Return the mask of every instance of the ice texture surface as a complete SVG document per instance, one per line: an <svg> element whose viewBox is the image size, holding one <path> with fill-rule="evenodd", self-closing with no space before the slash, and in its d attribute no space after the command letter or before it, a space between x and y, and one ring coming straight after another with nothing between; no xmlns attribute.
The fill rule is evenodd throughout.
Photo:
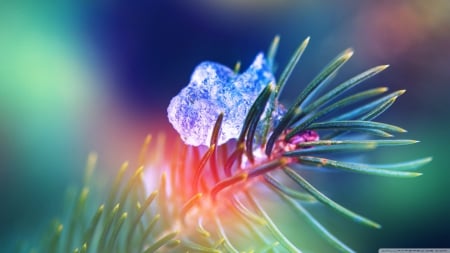
<svg viewBox="0 0 450 253"><path fill-rule="evenodd" d="M218 63L206 61L199 64L195 69L187 86L181 90L179 94L173 97L168 107L168 119L186 144L196 146L204 145L208 146L209 144L215 122L219 114L223 111L224 115L221 131L218 142L219 145L239 136L241 130L246 116L251 106L264 87L275 80L268 63L263 54L259 53L246 71L240 74L236 74L229 68Z"/></svg>

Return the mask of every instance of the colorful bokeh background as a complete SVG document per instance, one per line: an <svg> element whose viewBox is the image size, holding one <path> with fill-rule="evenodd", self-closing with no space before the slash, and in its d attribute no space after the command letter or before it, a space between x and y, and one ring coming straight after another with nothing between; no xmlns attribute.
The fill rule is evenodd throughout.
<svg viewBox="0 0 450 253"><path fill-rule="evenodd" d="M357 52L340 73L337 82L378 64L391 64L390 68L364 85L389 86L391 90L407 89L407 93L380 119L386 122L399 125L410 131L401 137L421 140L420 144L368 154L371 162L396 161L433 156L433 162L423 169L424 176L413 179L395 179L329 174L318 179L319 188L341 203L383 224L383 230L373 230L351 223L318 208L317 214L333 232L355 249L362 252L374 252L381 247L450 247L450 170L449 135L450 119L450 0L353 1L263 0L121 1L72 1L1 1L0 6L0 252L10 252L17 241L32 237L45 229L53 218L61 214L67 187L80 183L87 154L95 150L99 155L99 168L107 181L124 160L137 159L139 146L148 133L166 132L173 137L173 131L166 118L166 109L171 97L187 84L193 68L202 60L212 60L231 66L239 59L245 68L259 51L265 51L276 33L282 37L277 61L283 67L296 46L308 35L312 38L309 46L284 93L283 100L288 103L327 62L348 46ZM283 226L292 231L287 220Z"/></svg>

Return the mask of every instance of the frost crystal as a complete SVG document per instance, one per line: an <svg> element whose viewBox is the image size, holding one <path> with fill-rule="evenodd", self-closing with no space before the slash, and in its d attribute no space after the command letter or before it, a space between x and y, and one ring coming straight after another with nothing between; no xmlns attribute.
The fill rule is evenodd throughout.
<svg viewBox="0 0 450 253"><path fill-rule="evenodd" d="M172 99L167 110L169 120L186 144L196 146L209 144L215 122L219 114L223 111L224 117L218 143L222 144L231 139L238 137L246 116L251 106L259 94L266 85L275 81L269 65L261 52L246 71L241 74L236 74L229 68L220 64L212 62L203 62L196 67L187 86L181 90L179 94Z"/></svg>

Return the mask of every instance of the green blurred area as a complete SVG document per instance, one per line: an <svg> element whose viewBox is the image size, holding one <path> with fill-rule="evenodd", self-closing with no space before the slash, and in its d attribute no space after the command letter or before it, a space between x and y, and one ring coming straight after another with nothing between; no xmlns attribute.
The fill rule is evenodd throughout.
<svg viewBox="0 0 450 253"><path fill-rule="evenodd" d="M80 179L80 171L84 166L88 147L85 137L87 110L92 104L92 96L95 90L86 67L90 63L80 56L82 46L74 31L70 15L63 15L59 11L71 6L55 5L39 5L2 2L0 10L0 163L0 223L1 245L13 244L13 239L20 237L30 237L39 231L61 212L65 188ZM55 22L63 17L62 22Z"/></svg>

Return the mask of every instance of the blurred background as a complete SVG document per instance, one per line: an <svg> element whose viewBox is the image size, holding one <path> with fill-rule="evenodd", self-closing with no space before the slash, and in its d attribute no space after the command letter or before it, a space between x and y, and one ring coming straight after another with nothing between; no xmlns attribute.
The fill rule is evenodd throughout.
<svg viewBox="0 0 450 253"><path fill-rule="evenodd" d="M311 42L283 95L283 101L289 103L304 86L333 57L350 46L357 52L341 71L336 81L344 80L375 65L390 64L390 68L366 83L364 87L387 86L392 90L407 89L407 93L398 99L396 104L379 119L385 122L400 125L410 131L399 137L422 140L419 144L369 155L374 162L397 161L433 156L433 162L423 169L424 176L413 179L396 179L333 175L322 179L320 188L340 203L382 224L384 229L375 231L344 221L325 221L331 230L356 250L363 252L374 252L381 247L450 247L450 199L447 194L450 186L449 154L450 62L450 0L346 1L331 5L329 1L297 0L216 0L168 1L42 1L41 5L30 1L1 1L0 6L0 252L10 252L18 239L25 239L45 230L51 220L61 214L67 186L80 184L88 152L95 151L99 154L99 169L113 174L124 160L136 159L140 145L148 133L174 133L166 117L166 109L169 102L188 81L194 67L203 60L213 60L232 67L240 59L245 70L258 52L266 50L275 34L282 36L277 61L282 68L297 45L307 36L311 36Z"/></svg>

